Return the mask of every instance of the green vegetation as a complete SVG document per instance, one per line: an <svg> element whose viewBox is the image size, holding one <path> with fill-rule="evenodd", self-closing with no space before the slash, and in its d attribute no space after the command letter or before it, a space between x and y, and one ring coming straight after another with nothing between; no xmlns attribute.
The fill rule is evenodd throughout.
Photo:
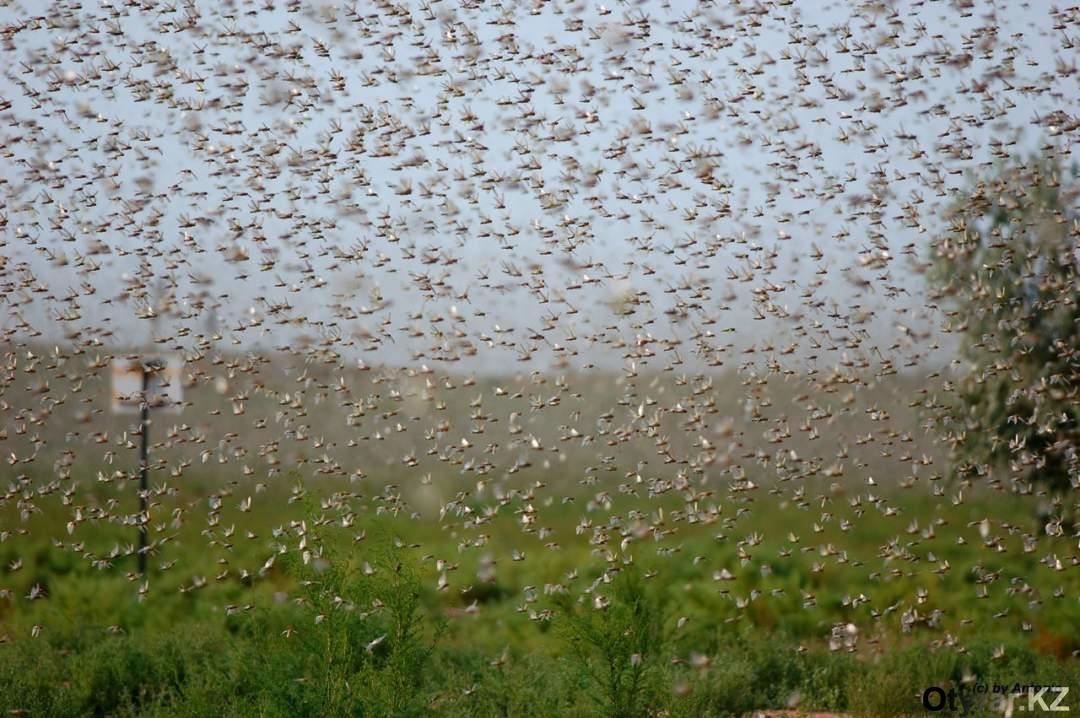
<svg viewBox="0 0 1080 718"><path fill-rule="evenodd" d="M1077 659L1077 575L1067 562L1075 550L1066 537L1048 537L1038 553L1025 552L1025 540L1039 530L1026 497L1001 500L993 491L962 499L907 490L867 499L807 481L804 501L754 501L751 494L731 494L713 521L679 521L687 506L663 497L654 500L655 522L676 531L663 542L613 522L635 504L634 497L615 497L609 509L549 512L544 522L560 541L559 550L545 549L538 537L523 531L517 512L526 502L516 497L480 525L448 516L441 522L411 518L407 505L350 494L350 485L268 489L257 496L264 509L242 514L239 505L252 483L236 481L214 520L169 528L171 540L157 545L147 586L131 574L135 557L118 555L111 570L97 570L94 561L132 540L132 528L115 523L77 529L69 539L86 543L82 557L51 539L64 535L68 512L39 512L22 520L11 503L3 509L4 525L28 533L0 544L0 584L11 590L0 606L0 709L30 715L279 716L737 716L756 709L789 707L885 716L917 714L919 691L969 680L1080 685ZM630 538L622 552L592 548L574 529L583 514L604 530ZM156 511L166 517L201 491L193 480L186 496L162 495ZM132 501L110 484L99 490L97 503ZM511 560L518 546L528 560ZM27 599L36 584L44 597Z"/></svg>
<svg viewBox="0 0 1080 718"><path fill-rule="evenodd" d="M1068 504L1080 483L1080 403L1077 364L1080 348L1080 257L1076 256L1080 229L1078 169L1035 160L1004 165L993 176L974 185L967 196L956 203L951 219L951 231L937 242L929 277L937 299L952 309L951 330L962 334L961 355L967 363L941 413L941 427L953 452L955 475L962 477L984 477L1029 494L1033 483L1052 493L1053 506L1044 507L1048 524L1054 525L1076 513Z"/></svg>
<svg viewBox="0 0 1080 718"><path fill-rule="evenodd" d="M656 692L651 683L656 678L663 647L661 609L654 597L649 594L639 570L632 565L603 575L597 586L591 592L591 599L573 601L568 594L560 594L561 626L573 662L587 679L587 694L596 701L601 714L613 718L647 715L647 698Z"/></svg>

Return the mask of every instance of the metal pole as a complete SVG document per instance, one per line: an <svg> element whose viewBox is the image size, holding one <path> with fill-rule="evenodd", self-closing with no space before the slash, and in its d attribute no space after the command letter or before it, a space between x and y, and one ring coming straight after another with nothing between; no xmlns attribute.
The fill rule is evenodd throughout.
<svg viewBox="0 0 1080 718"><path fill-rule="evenodd" d="M147 521L148 458L149 402L149 368L144 365L142 373L142 400L140 404L141 426L140 471L139 498L139 536L138 571L140 575L145 576L146 570Z"/></svg>

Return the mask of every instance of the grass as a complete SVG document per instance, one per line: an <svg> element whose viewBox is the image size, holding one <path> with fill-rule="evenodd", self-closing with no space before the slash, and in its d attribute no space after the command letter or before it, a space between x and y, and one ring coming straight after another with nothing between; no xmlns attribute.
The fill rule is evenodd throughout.
<svg viewBox="0 0 1080 718"><path fill-rule="evenodd" d="M1077 581L1069 538L1041 539L1038 552L1024 552L1025 536L1038 528L1020 499L975 494L962 503L916 491L888 493L874 503L807 482L804 501L731 493L711 511L671 496L649 501L650 523L673 531L663 540L628 519L641 500L625 494L587 510L588 494L566 507L533 507L546 537L521 518L527 498L472 500L469 511L437 520L412 518L410 509L384 489L361 498L354 485L299 487L292 481L259 493L241 479L214 510L197 484L156 498L154 539L160 539L148 584L133 575L132 527L107 519L66 530L70 507L35 513L23 520L12 500L2 510L9 537L0 544L0 639L0 708L13 715L490 716L738 716L755 709L794 707L874 716L915 715L920 693L931 685L957 686L967 679L1079 686ZM87 507L132 500L108 484L95 488ZM251 491L259 509L243 513L239 504ZM979 532L984 517L992 517L986 538ZM1063 562L1058 570L1045 560L1053 554ZM45 597L26 599L35 584Z"/></svg>
<svg viewBox="0 0 1080 718"><path fill-rule="evenodd" d="M966 653L910 646L869 660L848 654L813 651L796 655L786 643L771 641L751 631L734 632L722 651L681 664L647 660L636 682L629 668L611 667L609 650L602 647L589 656L510 652L495 659L472 649L429 650L425 644L386 644L386 649L368 654L360 644L347 653L324 652L309 643L285 641L271 632L253 633L248 630L201 632L185 626L167 634L103 637L80 652L65 651L42 641L6 645L0 675L5 710L25 710L31 715L259 715L634 716L737 716L757 708L796 705L809 709L848 711L860 716L900 716L917 712L916 696L928 686L958 686L968 672L985 682L1038 682L1076 686L1076 667L1018 647L1007 651L1005 661L992 661L993 646L983 642L971 645ZM621 671L622 685L608 682ZM348 657L336 667L331 659Z"/></svg>

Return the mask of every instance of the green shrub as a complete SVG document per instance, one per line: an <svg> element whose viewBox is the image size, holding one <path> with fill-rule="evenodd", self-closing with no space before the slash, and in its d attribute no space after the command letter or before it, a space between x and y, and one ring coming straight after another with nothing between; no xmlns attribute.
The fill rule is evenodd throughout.
<svg viewBox="0 0 1080 718"><path fill-rule="evenodd" d="M638 569L633 564L620 568L607 585L601 584L592 595L586 596L588 603L564 597L560 604L562 612L558 619L562 636L569 650L569 655L591 686L590 693L597 703L602 714L611 718L630 718L646 715L648 706L656 700L658 690L656 682L663 644L663 614L658 599L649 592Z"/></svg>

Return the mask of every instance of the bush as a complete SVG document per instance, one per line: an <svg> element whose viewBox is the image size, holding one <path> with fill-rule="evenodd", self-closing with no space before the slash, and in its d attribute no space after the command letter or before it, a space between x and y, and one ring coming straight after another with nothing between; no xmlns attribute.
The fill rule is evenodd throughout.
<svg viewBox="0 0 1080 718"><path fill-rule="evenodd" d="M1043 510L1050 524L1064 512L1058 505L1071 488L1080 487L1080 397L1076 383L1075 363L1080 353L1080 256L1075 252L1080 235L1078 171L1039 161L1015 161L977 184L956 204L949 219L952 227L934 243L929 278L933 290L931 297L953 311L947 330L962 335L959 349L967 367L953 384L947 384L945 400L932 408L945 442L951 447L953 475L963 478L988 477L1003 467L1012 490L1030 494L1029 484L1038 484L1053 496Z"/></svg>
<svg viewBox="0 0 1080 718"><path fill-rule="evenodd" d="M569 649L569 655L591 687L590 694L599 706L602 715L612 718L631 718L647 715L647 707L658 698L656 681L663 643L663 615L658 599L649 592L638 569L632 564L606 575L610 582L602 583L591 593L576 602L565 595L561 600L560 633Z"/></svg>

